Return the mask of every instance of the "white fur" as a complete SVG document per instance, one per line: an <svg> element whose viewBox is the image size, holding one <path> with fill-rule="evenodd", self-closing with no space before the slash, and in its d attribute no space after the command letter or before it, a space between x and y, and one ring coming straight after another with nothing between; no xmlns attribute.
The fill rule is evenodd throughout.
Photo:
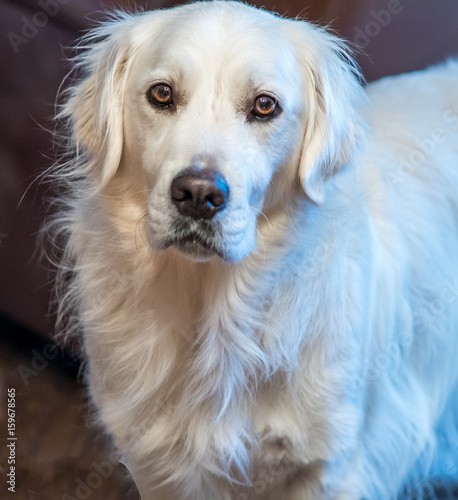
<svg viewBox="0 0 458 500"><path fill-rule="evenodd" d="M84 76L72 89L60 116L67 119L70 145L77 158L60 167L58 174L67 184L66 208L56 220L65 243L64 272L70 270L73 277L62 300L62 315L73 310L76 328L83 329L91 396L131 471L144 500L225 500L392 499L406 483L420 487L439 442L456 446L453 400L458 371L458 63L452 63L420 73L385 79L363 90L341 40L306 22L286 20L236 2L200 2L169 10L134 15L122 14L89 34L77 63ZM204 167L211 162L227 179L230 189L229 205L208 224L219 226L214 241L218 255L185 255L165 242L176 229L178 214L170 199L170 184L176 173L194 163ZM247 120L247 106L263 91L276 94L283 112L266 123ZM176 111L157 111L144 97L149 87L160 80L171 84L181 100Z"/></svg>

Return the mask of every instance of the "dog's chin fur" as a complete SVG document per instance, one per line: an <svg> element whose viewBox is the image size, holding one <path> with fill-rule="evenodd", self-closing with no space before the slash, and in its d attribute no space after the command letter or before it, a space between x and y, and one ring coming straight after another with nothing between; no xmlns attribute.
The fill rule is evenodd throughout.
<svg viewBox="0 0 458 500"><path fill-rule="evenodd" d="M166 249L172 246L190 259L197 262L205 262L215 256L219 256L223 260L232 261L231 255L227 255L222 244L223 239L217 225L206 222L186 221L182 221L178 218L173 225L173 230L166 240L159 245L159 249ZM151 245L153 250L157 250L153 239Z"/></svg>
<svg viewBox="0 0 458 500"><path fill-rule="evenodd" d="M289 21L235 2L200 2L170 10L135 15L121 14L86 38L78 66L84 77L70 91L60 117L67 120L70 149L76 156L54 172L69 187L62 201L67 208L55 217L59 244L65 244L61 269L60 316L73 318L73 330L82 331L88 363L87 378L92 399L135 479L143 500L328 500L393 499L405 485L421 488L431 465L442 468L441 453L457 453L458 299L458 66L456 62L415 74L390 78L362 89L342 41L303 21ZM207 225L182 218L170 200L170 182L181 169L197 166L217 168L230 185L230 202ZM155 109L144 95L157 80L174 86L177 109ZM270 121L253 119L251 105L261 93L276 93L281 109Z"/></svg>
<svg viewBox="0 0 458 500"><path fill-rule="evenodd" d="M206 262L218 255L215 250L207 247L194 240L176 241L173 246L177 249L186 257L195 262ZM224 255L219 255L220 257L224 259Z"/></svg>
<svg viewBox="0 0 458 500"><path fill-rule="evenodd" d="M199 243L186 241L186 242L175 245L183 254L191 260L195 262L206 262L212 258L216 255L213 251L206 248L200 245Z"/></svg>

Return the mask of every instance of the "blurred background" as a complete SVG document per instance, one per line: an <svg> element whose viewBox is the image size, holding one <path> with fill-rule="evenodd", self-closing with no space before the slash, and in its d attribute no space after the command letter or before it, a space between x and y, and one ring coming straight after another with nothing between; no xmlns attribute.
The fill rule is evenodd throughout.
<svg viewBox="0 0 458 500"><path fill-rule="evenodd" d="M33 180L55 160L52 139L54 105L59 88L70 67L67 61L75 40L113 8L133 9L138 6L148 9L165 8L182 3L165 0L0 0L0 394L0 499L41 500L67 499L134 500L138 495L109 441L95 423L92 409L86 398L81 375L81 361L77 355L57 349L53 343L54 317L49 307L52 284L48 264L39 258L37 234L45 216L45 201L51 195L49 187ZM247 2L291 17L300 16L330 27L353 44L360 64L367 81L423 68L458 54L458 0L265 0ZM6 402L9 387L16 390L17 470L15 495L7 491ZM425 483L423 490L409 493L408 498L458 498L458 489L445 473Z"/></svg>

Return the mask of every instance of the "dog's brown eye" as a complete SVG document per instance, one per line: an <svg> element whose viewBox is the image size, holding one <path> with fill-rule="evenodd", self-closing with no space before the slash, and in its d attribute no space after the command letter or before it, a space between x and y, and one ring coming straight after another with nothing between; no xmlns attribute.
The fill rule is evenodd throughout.
<svg viewBox="0 0 458 500"><path fill-rule="evenodd" d="M149 100L154 104L161 107L167 107L173 104L173 92L171 87L166 84L161 83L153 86L149 89L148 96Z"/></svg>
<svg viewBox="0 0 458 500"><path fill-rule="evenodd" d="M254 115L260 118L266 118L273 115L276 110L277 106L277 101L272 97L266 95L262 95L257 97L254 103L253 111L252 111Z"/></svg>

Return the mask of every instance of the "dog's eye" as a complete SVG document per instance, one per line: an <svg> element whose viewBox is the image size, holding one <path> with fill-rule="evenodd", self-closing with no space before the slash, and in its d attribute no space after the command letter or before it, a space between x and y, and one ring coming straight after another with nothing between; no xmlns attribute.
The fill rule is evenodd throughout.
<svg viewBox="0 0 458 500"><path fill-rule="evenodd" d="M273 97L266 95L259 95L255 100L252 112L256 117L263 118L267 118L273 115L277 109L277 101Z"/></svg>
<svg viewBox="0 0 458 500"><path fill-rule="evenodd" d="M154 85L149 89L148 93L148 97L151 103L160 107L167 107L173 105L173 93L172 89L169 85L162 83Z"/></svg>

